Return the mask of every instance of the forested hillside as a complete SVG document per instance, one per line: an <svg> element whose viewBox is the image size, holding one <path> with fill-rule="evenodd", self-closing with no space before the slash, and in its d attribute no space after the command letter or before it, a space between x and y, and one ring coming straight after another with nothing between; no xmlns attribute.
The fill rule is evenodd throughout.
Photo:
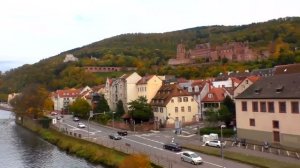
<svg viewBox="0 0 300 168"><path fill-rule="evenodd" d="M138 72L142 75L147 73L164 74L172 74L178 76L189 78L199 78L213 76L224 71L252 69L270 67L278 64L282 64L300 62L300 17L290 17L265 22L239 26L208 26L198 27L163 33L139 34L126 34L120 35L106 39L78 48L63 52L59 55L42 60L32 65L26 65L2 74L0 80L0 94L5 94L19 91L25 86L32 83L44 84L49 90L53 90L68 87L79 87L87 85L92 86L105 82L103 75L98 75L85 72L81 67L86 66L129 66L138 68ZM271 54L269 59L265 60L259 60L252 62L243 63L233 62L217 62L195 66L185 66L171 67L167 65L167 61L176 56L176 45L181 42L185 43L188 47L193 48L196 44L209 42L213 45L219 45L224 43L233 41L240 42L248 41L251 48L257 51L269 51ZM78 63L62 63L66 54L72 54L80 59ZM91 59L93 57L98 59Z"/></svg>

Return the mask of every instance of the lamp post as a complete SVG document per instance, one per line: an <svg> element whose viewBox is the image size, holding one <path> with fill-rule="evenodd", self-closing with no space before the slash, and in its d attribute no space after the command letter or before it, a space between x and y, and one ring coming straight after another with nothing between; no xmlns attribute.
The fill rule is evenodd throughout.
<svg viewBox="0 0 300 168"><path fill-rule="evenodd" d="M112 112L112 125L114 129L114 113L115 113L117 112Z"/></svg>
<svg viewBox="0 0 300 168"><path fill-rule="evenodd" d="M221 152L222 162L224 158L223 153L223 136L222 129L226 127L225 125L222 125L220 126L221 130Z"/></svg>

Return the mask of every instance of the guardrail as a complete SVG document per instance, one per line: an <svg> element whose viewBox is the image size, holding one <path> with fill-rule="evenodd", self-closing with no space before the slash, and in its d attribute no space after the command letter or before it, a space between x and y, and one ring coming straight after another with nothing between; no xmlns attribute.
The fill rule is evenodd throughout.
<svg viewBox="0 0 300 168"><path fill-rule="evenodd" d="M300 160L300 153L296 152L297 151L292 151L275 147L273 146L272 145L267 148L263 145L254 144L250 143L245 143L244 145L240 142L236 142L231 140L227 140L232 147L237 147L251 150L263 152L267 153L271 153L277 155L285 156L295 158Z"/></svg>

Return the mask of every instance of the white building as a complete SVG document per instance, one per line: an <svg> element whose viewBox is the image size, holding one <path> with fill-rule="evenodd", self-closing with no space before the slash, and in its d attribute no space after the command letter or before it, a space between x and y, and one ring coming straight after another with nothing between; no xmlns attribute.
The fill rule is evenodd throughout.
<svg viewBox="0 0 300 168"><path fill-rule="evenodd" d="M73 54L67 54L65 57L64 62L63 60L64 64L66 62L77 62L78 61L78 57L77 59Z"/></svg>

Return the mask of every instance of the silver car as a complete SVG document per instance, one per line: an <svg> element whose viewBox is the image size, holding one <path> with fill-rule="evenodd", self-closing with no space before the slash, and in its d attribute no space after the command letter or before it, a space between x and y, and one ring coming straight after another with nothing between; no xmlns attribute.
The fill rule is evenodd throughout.
<svg viewBox="0 0 300 168"><path fill-rule="evenodd" d="M217 140L212 140L210 141L206 141L205 144L207 146L217 147L220 148L221 146L221 141ZM224 147L224 142L223 145Z"/></svg>
<svg viewBox="0 0 300 168"><path fill-rule="evenodd" d="M181 160L184 161L191 163L195 165L197 164L201 164L203 163L202 159L199 155L194 152L190 151L185 151L181 153Z"/></svg>

